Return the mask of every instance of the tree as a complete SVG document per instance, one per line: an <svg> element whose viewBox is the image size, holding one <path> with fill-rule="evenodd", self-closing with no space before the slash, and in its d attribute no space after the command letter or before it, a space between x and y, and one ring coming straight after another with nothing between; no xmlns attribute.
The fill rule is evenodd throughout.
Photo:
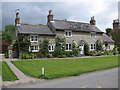
<svg viewBox="0 0 120 90"><path fill-rule="evenodd" d="M84 45L84 53L87 57L88 56L90 52L89 47L89 46L86 42Z"/></svg>
<svg viewBox="0 0 120 90"><path fill-rule="evenodd" d="M56 37L55 41L56 41L55 51L54 52L54 56L56 57L62 54L62 51L65 51L65 47L66 43L65 42L65 38Z"/></svg>
<svg viewBox="0 0 120 90"><path fill-rule="evenodd" d="M49 41L45 39L44 39L42 43L38 46L40 46L40 54L44 56L44 57L48 56L46 55L49 54L48 47Z"/></svg>
<svg viewBox="0 0 120 90"><path fill-rule="evenodd" d="M112 30L111 28L106 28L106 35L108 35L109 37L109 35Z"/></svg>
<svg viewBox="0 0 120 90"><path fill-rule="evenodd" d="M74 55L77 56L79 55L80 51L81 51L79 47L75 41L76 40L73 40L72 45L72 50Z"/></svg>
<svg viewBox="0 0 120 90"><path fill-rule="evenodd" d="M96 43L96 50L100 51L103 50L102 44L100 40L97 40Z"/></svg>
<svg viewBox="0 0 120 90"><path fill-rule="evenodd" d="M3 39L11 43L14 37L15 26L13 25L7 25L6 24L5 29L6 30L2 31L2 39Z"/></svg>

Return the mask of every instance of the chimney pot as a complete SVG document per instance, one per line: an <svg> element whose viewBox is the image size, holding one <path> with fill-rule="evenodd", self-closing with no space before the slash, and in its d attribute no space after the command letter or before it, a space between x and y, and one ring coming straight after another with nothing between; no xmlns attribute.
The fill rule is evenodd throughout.
<svg viewBox="0 0 120 90"><path fill-rule="evenodd" d="M94 16L92 16L90 22L91 25L96 25L96 20L94 20Z"/></svg>
<svg viewBox="0 0 120 90"><path fill-rule="evenodd" d="M52 10L49 10L49 15L47 16L48 20L48 24L50 21L53 21L53 17Z"/></svg>

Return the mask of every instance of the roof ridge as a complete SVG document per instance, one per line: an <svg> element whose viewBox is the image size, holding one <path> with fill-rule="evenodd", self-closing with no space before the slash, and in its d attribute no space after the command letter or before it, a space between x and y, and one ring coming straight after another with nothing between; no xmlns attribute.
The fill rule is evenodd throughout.
<svg viewBox="0 0 120 90"><path fill-rule="evenodd" d="M48 25L36 24L20 24L23 25L27 25L38 26L46 26Z"/></svg>
<svg viewBox="0 0 120 90"><path fill-rule="evenodd" d="M80 22L76 21L78 22L74 21L72 21L68 20L70 21L62 20L53 20L56 21L61 21L68 22L79 23L88 24L90 23L85 22L87 23L83 22Z"/></svg>

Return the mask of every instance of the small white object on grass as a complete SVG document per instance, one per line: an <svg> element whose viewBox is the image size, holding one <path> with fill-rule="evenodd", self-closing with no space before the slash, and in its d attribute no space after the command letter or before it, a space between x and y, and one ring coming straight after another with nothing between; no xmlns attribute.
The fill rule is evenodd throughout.
<svg viewBox="0 0 120 90"><path fill-rule="evenodd" d="M44 76L44 66L42 66L42 76Z"/></svg>

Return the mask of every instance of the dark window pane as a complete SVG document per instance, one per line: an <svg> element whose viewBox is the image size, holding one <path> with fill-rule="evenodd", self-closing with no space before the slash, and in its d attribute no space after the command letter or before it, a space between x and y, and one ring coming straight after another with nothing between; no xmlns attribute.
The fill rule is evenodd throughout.
<svg viewBox="0 0 120 90"><path fill-rule="evenodd" d="M69 32L69 36L71 36L71 32Z"/></svg>
<svg viewBox="0 0 120 90"><path fill-rule="evenodd" d="M51 50L51 46L49 46L49 50Z"/></svg>
<svg viewBox="0 0 120 90"><path fill-rule="evenodd" d="M68 50L68 44L66 44L66 50Z"/></svg>
<svg viewBox="0 0 120 90"><path fill-rule="evenodd" d="M69 50L71 50L71 44L69 44Z"/></svg>

